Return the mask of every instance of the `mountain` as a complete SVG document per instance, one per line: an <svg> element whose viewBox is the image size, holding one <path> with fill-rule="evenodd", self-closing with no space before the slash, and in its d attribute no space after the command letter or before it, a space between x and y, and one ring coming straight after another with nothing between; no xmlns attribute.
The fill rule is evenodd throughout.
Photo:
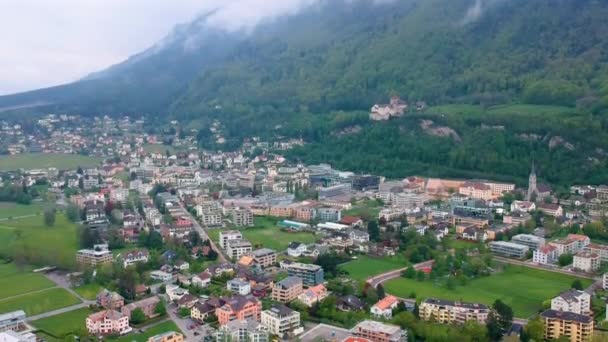
<svg viewBox="0 0 608 342"><path fill-rule="evenodd" d="M491 176L513 175L524 179L534 154L547 181L558 183L592 180L596 182L607 181L605 154L608 149L608 34L608 2L595 0L319 0L313 5L292 15L266 20L251 30L226 31L212 24L212 12L177 28L158 44L118 65L67 85L0 97L0 109L37 105L39 110L68 110L86 114L145 113L195 122L202 132L198 135L202 144L215 145L206 128L214 120L220 120L227 142L222 148L237 146L244 137L254 135L265 137L277 135L301 137L312 143L292 156L310 161L329 161L361 171L380 171L397 177L410 172ZM422 100L433 106L424 113L409 113L405 118L375 125L367 121L367 112L373 104L385 102L394 93L409 101ZM440 129L450 129L458 135L458 140L432 134L434 128L421 128L420 120L429 120ZM354 155L365 155L366 163L358 163ZM438 106L447 104L464 104L468 106Z"/></svg>

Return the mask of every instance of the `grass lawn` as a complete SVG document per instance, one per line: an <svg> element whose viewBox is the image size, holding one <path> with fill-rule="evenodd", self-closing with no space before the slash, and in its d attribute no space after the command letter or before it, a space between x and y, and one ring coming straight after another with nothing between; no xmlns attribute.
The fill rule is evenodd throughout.
<svg viewBox="0 0 608 342"><path fill-rule="evenodd" d="M33 326L43 331L45 334L53 336L62 340L67 336L73 334L77 334L81 331L86 331L85 321L87 316L94 312L88 308L82 308L65 313L45 318L32 322Z"/></svg>
<svg viewBox="0 0 608 342"><path fill-rule="evenodd" d="M45 289L57 286L41 274L26 272L18 272L7 275L0 276L0 300L11 297Z"/></svg>
<svg viewBox="0 0 608 342"><path fill-rule="evenodd" d="M28 316L30 316L39 314L69 306L79 304L80 300L71 294L67 290L60 288L53 288L43 291L24 295L10 299L0 300L0 313L4 313L17 310L24 310Z"/></svg>
<svg viewBox="0 0 608 342"><path fill-rule="evenodd" d="M5 251L10 254L23 253L28 261L33 264L40 265L57 265L65 267L73 266L75 263L75 255L78 243L77 238L77 228L75 224L71 222L60 212L53 227L46 227L43 221L43 216L37 216L7 221L0 221L0 251Z"/></svg>
<svg viewBox="0 0 608 342"><path fill-rule="evenodd" d="M366 200L355 204L351 209L345 210L342 212L342 216L354 216L363 217L363 218L367 217L375 219L377 218L379 213L383 206L381 203L375 200Z"/></svg>
<svg viewBox="0 0 608 342"><path fill-rule="evenodd" d="M62 170L76 169L78 166L87 167L98 165L100 161L99 159L87 156L72 154L54 154L32 153L25 153L23 154L4 156L0 156L0 171L14 171L21 168L28 169L33 169L53 167Z"/></svg>
<svg viewBox="0 0 608 342"><path fill-rule="evenodd" d="M244 238L250 241L255 246L261 246L279 251L283 251L286 250L290 242L296 241L307 244L315 242L316 240L315 236L311 233L307 232L290 232L282 231L277 225L278 220L270 217L255 217L255 226L253 227L240 229ZM219 241L219 234L222 229L211 229L209 232L209 237L215 241Z"/></svg>
<svg viewBox="0 0 608 342"><path fill-rule="evenodd" d="M107 338L106 341L121 342L147 342L148 338L165 332L173 331L181 333L181 330L171 321L167 321L154 326L148 329L142 333L132 333L128 335L117 338Z"/></svg>
<svg viewBox="0 0 608 342"><path fill-rule="evenodd" d="M74 291L84 298L88 300L95 300L97 295L103 288L101 285L93 283L85 285L75 288L74 287Z"/></svg>
<svg viewBox="0 0 608 342"><path fill-rule="evenodd" d="M9 202L0 202L0 219L29 215L41 213L43 209L42 205L37 203L33 203L29 205L25 205ZM0 223L6 222L8 221L0 221Z"/></svg>
<svg viewBox="0 0 608 342"><path fill-rule="evenodd" d="M478 248L478 244L477 243L463 240L455 239L451 239L448 244L449 247L458 250L462 250L462 249L466 250L471 249Z"/></svg>
<svg viewBox="0 0 608 342"><path fill-rule="evenodd" d="M367 256L359 256L358 259L345 263L340 266L341 269L348 272L350 277L356 280L361 281L373 276L393 270L405 267L409 264L405 258L401 255L397 255L393 257L375 258Z"/></svg>
<svg viewBox="0 0 608 342"><path fill-rule="evenodd" d="M172 154L173 154L180 151L185 149L179 149L175 147L170 145L158 144L144 144L143 147L144 151L148 153L153 153L153 152L165 154L167 150Z"/></svg>
<svg viewBox="0 0 608 342"><path fill-rule="evenodd" d="M460 300L470 302L477 302L490 305L498 298L512 307L516 317L526 318L536 313L542 307L542 302L555 296L562 291L569 289L572 283L576 278L572 276L528 268L521 266L507 265L503 271L492 275L471 281L465 286L458 285L454 290L449 290L445 287L437 285L429 281L419 282L414 280L401 277L385 283L385 290L389 293L402 297L408 297L413 291L419 299L432 297L453 300ZM580 279L585 287L591 284L591 280Z"/></svg>

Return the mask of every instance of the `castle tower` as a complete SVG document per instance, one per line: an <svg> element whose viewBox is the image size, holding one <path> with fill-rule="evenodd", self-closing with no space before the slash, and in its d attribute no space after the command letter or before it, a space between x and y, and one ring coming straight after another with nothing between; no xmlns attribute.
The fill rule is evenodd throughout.
<svg viewBox="0 0 608 342"><path fill-rule="evenodd" d="M537 188L537 177L536 175L534 161L532 164L532 168L529 177L529 181L528 190L526 198L527 201L531 201L533 197L533 194L538 193Z"/></svg>

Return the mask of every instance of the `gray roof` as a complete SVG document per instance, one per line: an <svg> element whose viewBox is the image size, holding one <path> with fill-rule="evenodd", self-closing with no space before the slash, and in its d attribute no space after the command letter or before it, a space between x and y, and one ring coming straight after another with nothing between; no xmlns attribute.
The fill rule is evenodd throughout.
<svg viewBox="0 0 608 342"><path fill-rule="evenodd" d="M555 319L560 319L570 321L574 321L582 323L592 323L592 317L585 315L577 314L573 312L561 311L550 309L541 313L540 316L544 318Z"/></svg>
<svg viewBox="0 0 608 342"><path fill-rule="evenodd" d="M278 282L277 281L277 286L279 286L283 288L290 288L294 286L302 285L302 279L296 276L290 276L286 278Z"/></svg>

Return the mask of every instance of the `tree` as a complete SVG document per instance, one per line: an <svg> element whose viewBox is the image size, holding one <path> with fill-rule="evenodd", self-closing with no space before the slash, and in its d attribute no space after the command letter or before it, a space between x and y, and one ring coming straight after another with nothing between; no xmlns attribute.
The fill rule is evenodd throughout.
<svg viewBox="0 0 608 342"><path fill-rule="evenodd" d="M531 341L540 342L544 340L544 323L541 319L537 317L536 319L530 320L524 328L523 333L522 331L521 338L522 342L526 342Z"/></svg>
<svg viewBox="0 0 608 342"><path fill-rule="evenodd" d="M49 207L44 210L44 222L46 226L50 227L54 225L55 224L56 214L56 209L53 207Z"/></svg>
<svg viewBox="0 0 608 342"><path fill-rule="evenodd" d="M166 315L166 307L165 302L161 300L161 301L155 306L154 313L160 316L162 316Z"/></svg>
<svg viewBox="0 0 608 342"><path fill-rule="evenodd" d="M575 279L577 280L574 280L571 286L571 288L582 291L583 289L583 285L580 279Z"/></svg>
<svg viewBox="0 0 608 342"><path fill-rule="evenodd" d="M402 274L402 276L409 279L414 279L416 275L416 271L413 266L412 268L410 265Z"/></svg>
<svg viewBox="0 0 608 342"><path fill-rule="evenodd" d="M573 261L573 255L569 253L565 253L561 255L560 255L558 259L558 264L563 267L564 266L566 266L572 263Z"/></svg>
<svg viewBox="0 0 608 342"><path fill-rule="evenodd" d="M474 320L467 320L464 324L462 328L462 333L470 338L470 341L475 342L482 342L487 341L488 337L488 332L487 328L483 325Z"/></svg>
<svg viewBox="0 0 608 342"><path fill-rule="evenodd" d="M378 299L382 299L386 297L385 291L382 284L378 284L376 288L376 292Z"/></svg>
<svg viewBox="0 0 608 342"><path fill-rule="evenodd" d="M138 324L143 323L146 319L146 318L145 314L141 308L135 308L131 313L130 322L134 324Z"/></svg>
<svg viewBox="0 0 608 342"><path fill-rule="evenodd" d="M77 206L74 204L70 204L66 209L66 217L72 222L76 222L79 218L80 214L78 206Z"/></svg>
<svg viewBox="0 0 608 342"><path fill-rule="evenodd" d="M380 233L377 221L373 220L373 221L368 222L367 228L370 239L370 240L375 242L379 241L380 237Z"/></svg>
<svg viewBox="0 0 608 342"><path fill-rule="evenodd" d="M492 305L492 309L488 317L487 323L486 325L488 332L489 337L494 341L499 341L505 331L506 331L511 327L513 319L513 313L512 308L507 305L500 300L496 300Z"/></svg>
<svg viewBox="0 0 608 342"><path fill-rule="evenodd" d="M426 274L421 270L420 270L416 272L416 279L421 282L425 280L426 278Z"/></svg>

